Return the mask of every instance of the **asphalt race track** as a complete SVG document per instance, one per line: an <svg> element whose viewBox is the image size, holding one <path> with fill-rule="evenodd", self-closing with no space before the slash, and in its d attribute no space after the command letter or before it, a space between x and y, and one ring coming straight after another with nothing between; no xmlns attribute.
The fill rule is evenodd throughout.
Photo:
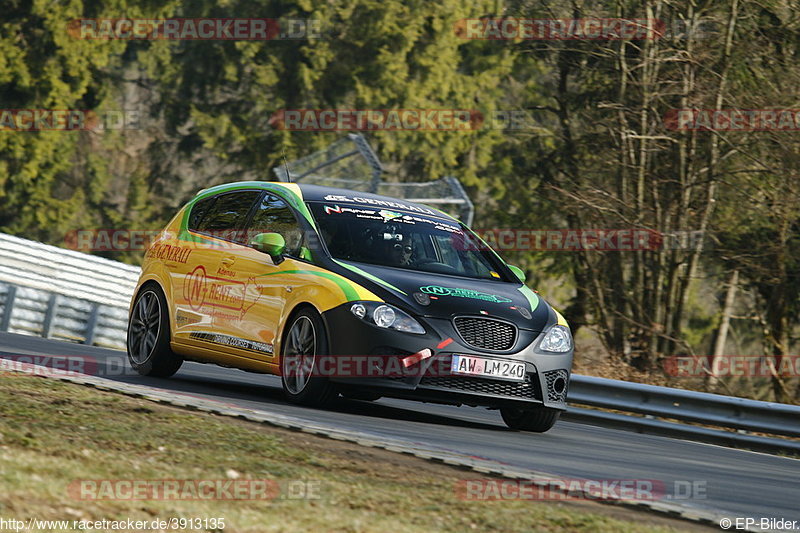
<svg viewBox="0 0 800 533"><path fill-rule="evenodd" d="M779 518L800 521L800 460L562 421L546 434L517 433L506 429L497 411L383 399L376 402L341 401L326 411L289 405L283 399L278 378L196 363L186 363L172 379L142 378L127 367L121 372L122 352L28 336L0 333L0 357L14 355L89 356L97 360L102 377L167 390L179 391L251 408L263 409L286 415L333 424L341 428L418 442L562 476L595 479L642 479L663 481L668 494L673 495L675 483L684 488L695 482L706 489L705 497L681 500L681 505L720 512L730 517Z"/></svg>

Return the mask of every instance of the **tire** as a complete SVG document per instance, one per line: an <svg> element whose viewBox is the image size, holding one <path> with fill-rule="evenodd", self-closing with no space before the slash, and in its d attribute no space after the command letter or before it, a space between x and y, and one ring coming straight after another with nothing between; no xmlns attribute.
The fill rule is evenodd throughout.
<svg viewBox="0 0 800 533"><path fill-rule="evenodd" d="M184 360L170 349L170 329L167 303L162 291L156 284L148 284L143 287L137 296L129 317L126 346L130 364L140 375L155 377L171 377L181 366Z"/></svg>
<svg viewBox="0 0 800 533"><path fill-rule="evenodd" d="M314 376L318 356L328 355L327 337L321 317L312 309L304 309L293 316L285 333L281 351L281 381L285 397L289 402L301 405L318 407L328 404L336 397L336 390L333 384L325 377Z"/></svg>
<svg viewBox="0 0 800 533"><path fill-rule="evenodd" d="M514 430L536 432L542 433L551 429L559 418L561 411L555 409L544 407L536 408L501 408L500 411L503 420L509 428Z"/></svg>

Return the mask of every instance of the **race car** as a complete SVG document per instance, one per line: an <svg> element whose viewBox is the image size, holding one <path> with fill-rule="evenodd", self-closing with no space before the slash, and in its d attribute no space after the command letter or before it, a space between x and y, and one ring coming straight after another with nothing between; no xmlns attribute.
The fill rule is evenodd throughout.
<svg viewBox="0 0 800 533"><path fill-rule="evenodd" d="M288 182L236 182L202 190L179 211L148 247L130 309L127 346L130 363L141 375L167 377L177 372L185 359L281 376L282 389L289 402L323 407L337 396L366 401L387 397L499 409L504 422L512 429L540 432L550 430L564 409L573 357L573 339L566 320L525 283L523 270L508 264L465 225L442 211L414 202L361 192Z"/></svg>

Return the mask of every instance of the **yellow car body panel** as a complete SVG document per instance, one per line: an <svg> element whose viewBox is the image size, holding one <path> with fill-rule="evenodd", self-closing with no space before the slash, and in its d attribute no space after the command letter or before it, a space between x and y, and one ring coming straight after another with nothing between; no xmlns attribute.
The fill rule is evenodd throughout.
<svg viewBox="0 0 800 533"><path fill-rule="evenodd" d="M298 306L309 305L321 313L352 300L384 301L372 292L340 275L305 261L288 257L276 265L266 253L227 240L185 230L182 226L186 208L180 211L157 237L145 254L141 275L135 293L147 282L157 283L164 292L168 303L172 350L190 359L255 371L278 374L282 335L287 319Z"/></svg>

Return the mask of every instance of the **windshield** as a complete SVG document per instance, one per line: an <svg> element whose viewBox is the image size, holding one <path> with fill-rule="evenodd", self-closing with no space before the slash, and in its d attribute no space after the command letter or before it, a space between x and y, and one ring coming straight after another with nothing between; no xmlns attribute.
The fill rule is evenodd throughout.
<svg viewBox="0 0 800 533"><path fill-rule="evenodd" d="M507 281L504 268L491 251L475 245L479 240L464 227L454 222L427 215L382 209L367 205L355 205L345 206L324 202L309 202L309 206L319 226L322 238L332 258L385 266L475 278Z"/></svg>

